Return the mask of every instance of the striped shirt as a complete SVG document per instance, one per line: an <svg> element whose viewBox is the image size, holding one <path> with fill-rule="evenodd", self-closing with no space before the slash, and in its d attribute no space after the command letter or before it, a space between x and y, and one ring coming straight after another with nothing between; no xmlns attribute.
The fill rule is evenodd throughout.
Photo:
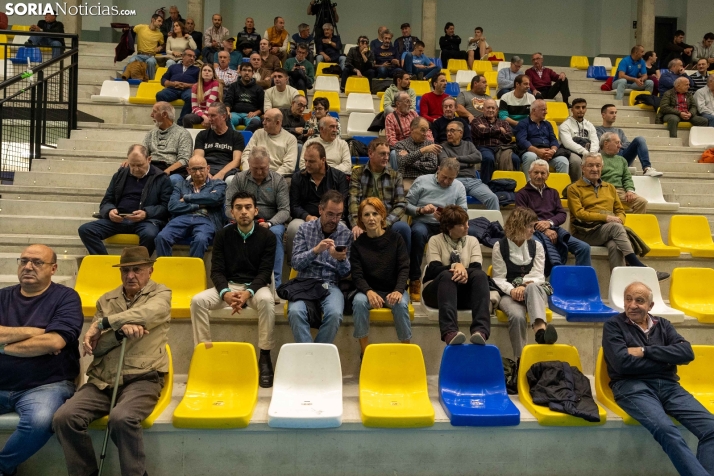
<svg viewBox="0 0 714 476"><path fill-rule="evenodd" d="M192 113L202 117L204 116L209 106L215 102L220 101L219 94L219 85L218 81L213 80L204 84L204 100L200 103L198 102L197 93L198 83L192 86L191 100L192 108Z"/></svg>
<svg viewBox="0 0 714 476"><path fill-rule="evenodd" d="M339 222L335 231L326 237L322 230L321 219L308 222L304 223L300 226L294 239L292 262L293 268L297 270L299 278L314 278L323 280L330 283L337 284L340 278L348 275L351 270L349 259L350 247L354 236L344 223ZM347 255L345 260L339 261L332 257L327 249L318 255L312 251L325 238L332 239L336 246L347 245Z"/></svg>
<svg viewBox="0 0 714 476"><path fill-rule="evenodd" d="M690 92L694 92L699 89L707 86L707 82L708 76L706 73L702 75L698 72L696 72L688 77L690 78L690 82L694 84L690 88Z"/></svg>

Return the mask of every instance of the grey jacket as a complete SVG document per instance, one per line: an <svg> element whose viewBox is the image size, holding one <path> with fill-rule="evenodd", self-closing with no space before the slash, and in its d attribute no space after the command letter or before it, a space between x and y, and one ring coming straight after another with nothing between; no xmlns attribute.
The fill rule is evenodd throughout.
<svg viewBox="0 0 714 476"><path fill-rule="evenodd" d="M290 214L289 187L286 181L281 174L271 170L268 175L259 186L251 176L250 169L236 174L233 180L227 188L225 199L225 213L230 218L231 199L236 192L241 191L246 191L252 194L256 197L259 214L259 218L270 221L272 225L281 225L288 221Z"/></svg>

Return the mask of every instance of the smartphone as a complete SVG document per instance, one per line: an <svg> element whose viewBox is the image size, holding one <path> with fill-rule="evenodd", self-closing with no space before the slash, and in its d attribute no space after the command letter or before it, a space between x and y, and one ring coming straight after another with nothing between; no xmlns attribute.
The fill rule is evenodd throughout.
<svg viewBox="0 0 714 476"><path fill-rule="evenodd" d="M342 252L346 250L347 246L345 245L338 245L340 246L335 246L335 251L340 252Z"/></svg>
<svg viewBox="0 0 714 476"><path fill-rule="evenodd" d="M131 215L133 214L127 213L119 213L118 215L121 217L126 217Z"/></svg>

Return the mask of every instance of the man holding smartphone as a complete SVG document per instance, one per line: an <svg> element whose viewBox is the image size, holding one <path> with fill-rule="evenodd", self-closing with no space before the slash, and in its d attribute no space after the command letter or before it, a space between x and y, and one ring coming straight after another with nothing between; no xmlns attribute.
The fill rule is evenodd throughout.
<svg viewBox="0 0 714 476"><path fill-rule="evenodd" d="M102 240L117 234L138 234L140 246L145 246L151 256L155 248L154 240L169 218L168 206L172 191L172 185L168 175L150 163L146 148L139 144L134 144L129 148L126 167L121 167L113 176L100 205L100 219L86 223L79 227L78 233L89 254L109 254Z"/></svg>

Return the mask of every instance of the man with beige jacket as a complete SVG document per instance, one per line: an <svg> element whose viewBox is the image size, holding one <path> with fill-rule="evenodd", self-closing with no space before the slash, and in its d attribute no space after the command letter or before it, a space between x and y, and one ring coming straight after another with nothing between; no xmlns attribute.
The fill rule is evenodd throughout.
<svg viewBox="0 0 714 476"><path fill-rule="evenodd" d="M152 412L158 400L169 364L166 348L170 320L171 292L166 286L151 281L152 261L145 246L126 247L122 252L119 267L122 282L121 286L104 294L98 299L95 317L83 340L83 354L95 356L87 371L88 381L54 415L53 426L64 452L69 476L95 474L98 468L91 439L87 431L89 424L109 413L113 386L116 378L120 379L116 404L110 413L109 428L111 439L117 445L122 476L141 476L146 474L141 422ZM128 339L121 375L116 375L121 345L118 330Z"/></svg>

